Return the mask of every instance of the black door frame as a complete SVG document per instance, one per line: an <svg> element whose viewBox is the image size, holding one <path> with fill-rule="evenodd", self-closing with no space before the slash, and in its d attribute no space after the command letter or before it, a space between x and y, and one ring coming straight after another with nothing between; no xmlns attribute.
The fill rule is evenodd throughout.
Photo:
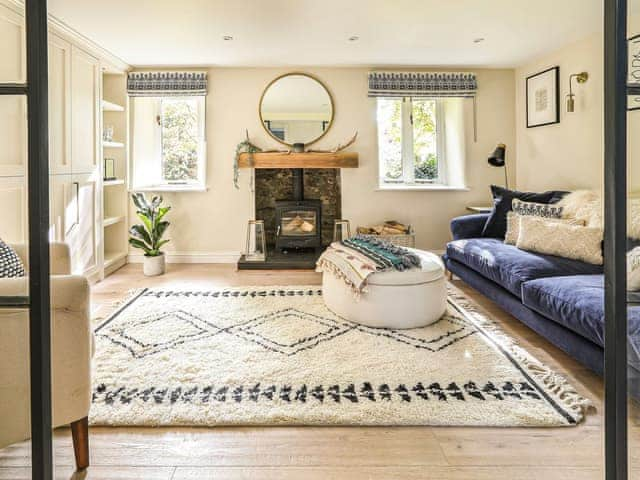
<svg viewBox="0 0 640 480"><path fill-rule="evenodd" d="M605 329L605 480L626 480L628 476L628 457L627 406L628 396L627 373L627 302L626 297L627 283L626 272L627 198L627 96L629 92L627 85L627 0L605 0L604 5L604 195L604 214Z"/></svg>
<svg viewBox="0 0 640 480"><path fill-rule="evenodd" d="M48 238L49 220L48 109L48 20L46 0L25 0L27 82L23 84L0 84L0 95L25 95L27 102L28 155L27 166L28 210L29 296L0 299L4 307L29 307L31 437L32 463L32 480L49 480L53 478L52 444L50 287L49 244Z"/></svg>

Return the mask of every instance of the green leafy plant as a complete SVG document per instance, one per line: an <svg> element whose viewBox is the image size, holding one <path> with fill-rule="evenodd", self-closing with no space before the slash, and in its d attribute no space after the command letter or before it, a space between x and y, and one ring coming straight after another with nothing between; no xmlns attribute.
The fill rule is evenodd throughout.
<svg viewBox="0 0 640 480"><path fill-rule="evenodd" d="M132 199L137 209L136 214L143 223L134 225L129 230L130 237L129 244L144 251L144 255L150 257L162 256L161 247L171 240L161 240L170 223L163 219L172 207L166 206L161 206L163 200L162 197L154 196L149 203L144 193L132 193Z"/></svg>

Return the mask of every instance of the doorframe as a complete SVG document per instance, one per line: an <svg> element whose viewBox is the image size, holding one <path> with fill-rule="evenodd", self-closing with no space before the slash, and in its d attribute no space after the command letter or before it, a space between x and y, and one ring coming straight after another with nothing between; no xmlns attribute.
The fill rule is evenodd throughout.
<svg viewBox="0 0 640 480"><path fill-rule="evenodd" d="M604 255L605 349L604 353L605 421L605 480L626 480L628 476L628 460L627 403L628 399L627 364L626 238L627 196L627 0L604 0Z"/></svg>
<svg viewBox="0 0 640 480"><path fill-rule="evenodd" d="M10 83L0 84L0 95L26 96L27 102L28 157L27 163L28 212L29 288L28 296L12 297L1 301L0 307L19 308L29 308L30 402L32 471L32 480L51 480L53 476L51 373L51 354L50 261L48 233L49 228L48 91L48 20L46 0L25 0L26 57L27 77L26 83Z"/></svg>

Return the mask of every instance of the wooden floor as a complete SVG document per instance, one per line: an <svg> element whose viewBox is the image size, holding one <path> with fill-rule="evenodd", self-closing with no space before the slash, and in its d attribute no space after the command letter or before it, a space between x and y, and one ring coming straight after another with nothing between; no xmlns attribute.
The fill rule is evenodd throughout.
<svg viewBox="0 0 640 480"><path fill-rule="evenodd" d="M60 429L55 432L55 459L57 478L174 480L191 479L398 479L457 480L461 479L548 480L602 479L603 460L602 381L494 305L459 282L455 282L501 323L506 331L538 358L570 378L579 391L594 401L598 412L589 416L584 424L573 428L546 428L368 427L174 428L94 428L90 430L91 466L87 472L73 475L73 456L69 429ZM282 272L236 271L233 266L210 265L169 265L169 272L162 277L146 278L141 275L141 265L128 265L93 288L93 305L97 314L104 315L132 288L159 286L206 288L240 285L318 284L320 275L310 272ZM0 479L29 479L29 442L24 442L0 451ZM636 408L632 408L630 457L633 478L640 478L640 430Z"/></svg>

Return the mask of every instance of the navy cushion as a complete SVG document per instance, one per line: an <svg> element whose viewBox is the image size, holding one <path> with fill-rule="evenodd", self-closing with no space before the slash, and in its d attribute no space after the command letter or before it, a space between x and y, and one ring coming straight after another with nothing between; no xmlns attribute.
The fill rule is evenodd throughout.
<svg viewBox="0 0 640 480"><path fill-rule="evenodd" d="M568 328L599 345L604 347L604 296L603 275L579 275L575 276L539 279L526 282L522 286L522 300L524 305ZM640 306L630 306L628 310L628 331L631 344L635 347L640 346Z"/></svg>
<svg viewBox="0 0 640 480"><path fill-rule="evenodd" d="M602 272L602 266L593 265L570 259L524 251L519 249L512 245L504 244L501 240L489 238L478 238L466 240L456 240L448 243L446 252L446 256L463 264L502 286L518 297L521 297L521 286L523 282L540 278L569 275L597 274Z"/></svg>
<svg viewBox="0 0 640 480"><path fill-rule="evenodd" d="M550 191L541 193L531 192L522 192L514 190L509 190L500 186L492 185L491 192L494 200L494 206L482 232L482 237L500 238L504 239L506 231L506 217L508 212L512 210L512 201L516 198L523 201L548 204L558 202L566 192L562 192Z"/></svg>

